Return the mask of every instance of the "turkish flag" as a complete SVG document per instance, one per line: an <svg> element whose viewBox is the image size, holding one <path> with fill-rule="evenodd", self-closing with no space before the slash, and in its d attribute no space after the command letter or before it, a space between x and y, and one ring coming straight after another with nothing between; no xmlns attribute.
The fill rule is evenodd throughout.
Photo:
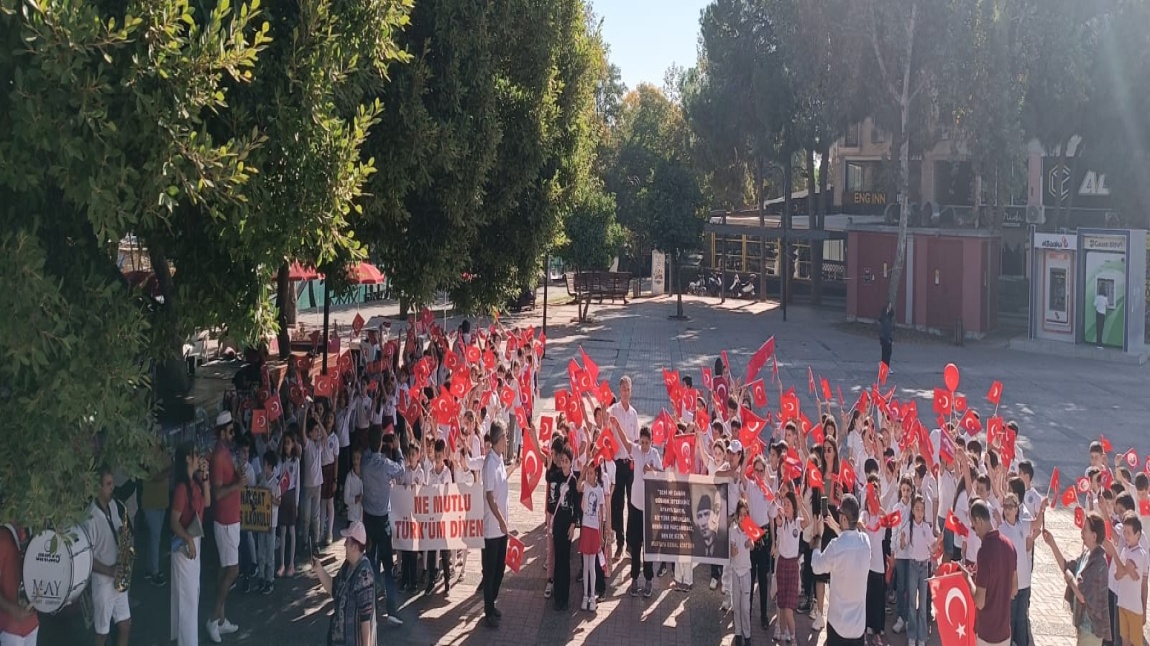
<svg viewBox="0 0 1150 646"><path fill-rule="evenodd" d="M682 412L692 410L696 407L698 399L698 391L693 388L688 388L683 385L680 389L679 407Z"/></svg>
<svg viewBox="0 0 1150 646"><path fill-rule="evenodd" d="M357 312L352 322L352 329L354 334L358 335L364 327L365 321L363 317Z"/></svg>
<svg viewBox="0 0 1150 646"><path fill-rule="evenodd" d="M945 528L960 536L965 537L969 536L969 530L954 514L951 510L946 517Z"/></svg>
<svg viewBox="0 0 1150 646"><path fill-rule="evenodd" d="M550 416L540 416L539 435L540 442L550 444L553 435L554 425L554 417Z"/></svg>
<svg viewBox="0 0 1150 646"><path fill-rule="evenodd" d="M251 432L254 434L268 434L268 425L269 425L267 409L255 409L252 411L251 424Z"/></svg>
<svg viewBox="0 0 1150 646"><path fill-rule="evenodd" d="M1104 452L1108 454L1112 451L1112 443L1103 435L1099 435L1099 441Z"/></svg>
<svg viewBox="0 0 1150 646"><path fill-rule="evenodd" d="M450 390L451 395L456 398L463 398L470 386L469 381L465 381L461 379L461 375L453 375Z"/></svg>
<svg viewBox="0 0 1150 646"><path fill-rule="evenodd" d="M1054 497L1058 490L1059 484L1059 471L1057 467L1053 468L1047 496L1050 497L1050 504L1051 508L1055 507L1057 501Z"/></svg>
<svg viewBox="0 0 1150 646"><path fill-rule="evenodd" d="M598 441L596 445L598 448L597 455L606 461L614 460L618 452L619 447L613 432L602 432L599 437Z"/></svg>
<svg viewBox="0 0 1150 646"><path fill-rule="evenodd" d="M840 469L838 475L838 480L843 489L848 491L853 491L857 477L848 459L840 461Z"/></svg>
<svg viewBox="0 0 1150 646"><path fill-rule="evenodd" d="M761 408L766 407L768 403L767 395L765 389L765 385L762 379L758 379L748 384L752 394L754 406Z"/></svg>
<svg viewBox="0 0 1150 646"><path fill-rule="evenodd" d="M963 395L954 395L953 400L953 407L955 412L959 413L963 412L967 410L967 398Z"/></svg>
<svg viewBox="0 0 1150 646"><path fill-rule="evenodd" d="M597 383L599 380L599 367L586 353L580 345L579 350L582 359L585 372L589 375L591 381Z"/></svg>
<svg viewBox="0 0 1150 646"><path fill-rule="evenodd" d="M934 411L941 415L952 415L952 397L950 392L937 387L934 391Z"/></svg>
<svg viewBox="0 0 1150 646"><path fill-rule="evenodd" d="M1061 501L1064 507L1068 507L1078 503L1078 496L1076 488L1073 486L1069 486L1063 493L1061 497Z"/></svg>
<svg viewBox="0 0 1150 646"><path fill-rule="evenodd" d="M824 483L822 474L815 463L812 462L808 464L807 471L807 478L809 487L813 489L824 489Z"/></svg>
<svg viewBox="0 0 1150 646"><path fill-rule="evenodd" d="M1146 499L1140 499L1139 502L1139 514L1144 517L1150 516L1150 500Z"/></svg>
<svg viewBox="0 0 1150 646"><path fill-rule="evenodd" d="M711 390L713 386L713 374L711 369L705 366L702 370L702 381L704 386L709 390Z"/></svg>
<svg viewBox="0 0 1150 646"><path fill-rule="evenodd" d="M758 541L764 536L765 532L755 524L749 515L743 517L743 518L739 525L743 532L753 543ZM745 549L745 545L736 546L741 550Z"/></svg>
<svg viewBox="0 0 1150 646"><path fill-rule="evenodd" d="M826 440L822 424L815 424L811 426L810 431L812 432L813 438L816 444L821 446L824 442Z"/></svg>
<svg viewBox="0 0 1150 646"><path fill-rule="evenodd" d="M922 423L916 420L915 425L918 445L920 453L924 458L927 464L928 468L933 468L935 459L934 457L935 453L933 445L929 433L926 428Z"/></svg>
<svg viewBox="0 0 1150 646"><path fill-rule="evenodd" d="M652 424L652 442L658 446L663 446L668 438L672 437L676 432L676 425L667 410L663 408Z"/></svg>
<svg viewBox="0 0 1150 646"><path fill-rule="evenodd" d="M966 410L958 425L969 435L973 436L980 432L982 427L981 423L975 411L971 410ZM991 421L998 419L998 431L1001 432L1001 418L991 418ZM989 442L990 431L988 428L988 440Z"/></svg>
<svg viewBox="0 0 1150 646"><path fill-rule="evenodd" d="M812 368L808 365L808 380L809 390L812 394L816 392L816 388L815 381Z"/></svg>
<svg viewBox="0 0 1150 646"><path fill-rule="evenodd" d="M542 455L535 443L531 433L525 433L522 453L521 472L521 501L529 510L533 510L532 496L535 489L542 477L544 470Z"/></svg>
<svg viewBox="0 0 1150 646"><path fill-rule="evenodd" d="M583 412L582 403L578 396L572 396L567 399L565 413L568 420L576 426L581 426L583 422Z"/></svg>
<svg viewBox="0 0 1150 646"><path fill-rule="evenodd" d="M494 353L489 349L483 353L482 360L484 370L489 372L495 369L496 365L496 358Z"/></svg>
<svg viewBox="0 0 1150 646"><path fill-rule="evenodd" d="M480 365L482 358L482 354L478 346L474 345L470 345L466 347L465 352L466 359L469 364L476 365Z"/></svg>
<svg viewBox="0 0 1150 646"><path fill-rule="evenodd" d="M999 381L994 381L991 386L986 396L987 400L996 406L999 406L1003 388L1003 384Z"/></svg>
<svg viewBox="0 0 1150 646"><path fill-rule="evenodd" d="M522 406L520 406L515 408L514 412L517 423L520 429L527 429L529 425L527 418L526 413Z"/></svg>
<svg viewBox="0 0 1150 646"><path fill-rule="evenodd" d="M825 377L821 377L820 381L823 397L823 402L830 402L833 400L833 396L831 388L829 382Z"/></svg>
<svg viewBox="0 0 1150 646"><path fill-rule="evenodd" d="M677 370L671 370L663 369L662 373L665 385L668 393L671 394L680 383L680 377Z"/></svg>
<svg viewBox="0 0 1150 646"><path fill-rule="evenodd" d="M768 360L772 358L775 350L775 341L773 336L764 342L751 358L748 363L746 382L750 382L756 377Z"/></svg>
<svg viewBox="0 0 1150 646"><path fill-rule="evenodd" d="M459 356L454 351L447 351L444 358L444 364L448 371L453 373L461 366L462 362Z"/></svg>
<svg viewBox="0 0 1150 646"><path fill-rule="evenodd" d="M877 490L873 483L868 482L866 487L867 491L866 496L866 505L867 513L873 517L878 517L882 513Z"/></svg>
<svg viewBox="0 0 1150 646"><path fill-rule="evenodd" d="M272 393L265 402L265 408L267 412L269 422L273 422L281 416L283 412L282 404L279 393Z"/></svg>
<svg viewBox="0 0 1150 646"><path fill-rule="evenodd" d="M1076 483L1078 492L1085 493L1089 491L1090 487L1090 480L1085 476L1079 478Z"/></svg>
<svg viewBox="0 0 1150 646"><path fill-rule="evenodd" d="M885 528L897 528L902 522L901 512L896 510L895 512L883 516L880 521L880 525Z"/></svg>
<svg viewBox="0 0 1150 646"><path fill-rule="evenodd" d="M796 480L802 477L803 469L801 461L797 456L790 453L794 449L790 449L783 462L783 476L787 479L792 480Z"/></svg>
<svg viewBox="0 0 1150 646"><path fill-rule="evenodd" d="M612 390L608 381L605 380L600 382L596 395L596 397L602 407L608 407L614 402L614 395Z"/></svg>
<svg viewBox="0 0 1150 646"><path fill-rule="evenodd" d="M930 579L932 603L942 646L974 646L976 639L974 629L976 609L965 574L959 571Z"/></svg>
<svg viewBox="0 0 1150 646"><path fill-rule="evenodd" d="M515 536L509 534L506 556L506 564L514 573L518 574L523 562L525 547L521 540Z"/></svg>
<svg viewBox="0 0 1150 646"><path fill-rule="evenodd" d="M689 434L675 436L673 440L674 443L673 447L675 455L675 464L678 471L684 475L690 475L693 471L692 466L694 462L695 440L695 436ZM668 453L673 452L669 448Z"/></svg>
<svg viewBox="0 0 1150 646"><path fill-rule="evenodd" d="M800 408L799 399L792 388L783 394L780 404L780 414L784 422L793 419L798 416Z"/></svg>
<svg viewBox="0 0 1150 646"><path fill-rule="evenodd" d="M509 386L505 386L499 391L499 398L501 402L505 407L509 407L513 404L515 395L513 389Z"/></svg>
<svg viewBox="0 0 1150 646"><path fill-rule="evenodd" d="M1085 510L1081 507L1076 507L1074 514L1074 521L1076 526L1080 529L1083 527L1085 518ZM1109 533L1109 524L1106 524L1107 530L1108 535ZM1109 539L1109 536L1106 537Z"/></svg>
<svg viewBox="0 0 1150 646"><path fill-rule="evenodd" d="M333 379L331 375L322 375L315 378L314 392L317 397L325 397L329 398L332 396L334 389Z"/></svg>
<svg viewBox="0 0 1150 646"><path fill-rule="evenodd" d="M854 406L854 409L862 412L866 410L869 405L870 401L869 391L863 389L861 392L859 397Z"/></svg>
<svg viewBox="0 0 1150 646"><path fill-rule="evenodd" d="M758 437L766 427L766 420L758 416L747 408L742 408L740 412L742 427L740 431L740 438L745 433L751 438L757 439ZM746 443L743 439L739 441Z"/></svg>
<svg viewBox="0 0 1150 646"><path fill-rule="evenodd" d="M950 464L954 459L956 450L953 439L951 438L944 425L940 425L941 432L940 435L940 459L943 463Z"/></svg>
<svg viewBox="0 0 1150 646"><path fill-rule="evenodd" d="M697 428L705 429L710 427L710 418L704 406L697 406L695 414L695 420Z"/></svg>
<svg viewBox="0 0 1150 646"><path fill-rule="evenodd" d="M352 370L352 359L350 351L341 353L338 360L338 370L341 374Z"/></svg>
<svg viewBox="0 0 1150 646"><path fill-rule="evenodd" d="M570 394L567 390L560 390L555 392L554 398L555 404L555 410L560 413L565 413L567 408Z"/></svg>
<svg viewBox="0 0 1150 646"><path fill-rule="evenodd" d="M885 385L889 374L889 365L884 362L880 362L878 372L878 380L880 385Z"/></svg>

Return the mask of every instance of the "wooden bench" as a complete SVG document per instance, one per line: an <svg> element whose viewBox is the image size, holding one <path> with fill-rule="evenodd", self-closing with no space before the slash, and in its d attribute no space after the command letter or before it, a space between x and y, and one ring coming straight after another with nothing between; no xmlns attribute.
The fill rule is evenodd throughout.
<svg viewBox="0 0 1150 646"><path fill-rule="evenodd" d="M605 298L614 303L617 298L627 305L631 284L631 274L627 272L589 271L565 274L566 289L576 305L580 305L580 320L585 319L587 310L593 298L601 304Z"/></svg>

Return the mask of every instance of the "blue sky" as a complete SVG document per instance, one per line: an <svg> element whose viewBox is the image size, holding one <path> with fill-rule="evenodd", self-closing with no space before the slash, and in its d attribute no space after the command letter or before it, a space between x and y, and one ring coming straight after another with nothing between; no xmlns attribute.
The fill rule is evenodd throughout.
<svg viewBox="0 0 1150 646"><path fill-rule="evenodd" d="M610 47L610 60L621 68L623 80L630 90L644 81L662 87L664 71L673 63L688 68L693 66L696 60L700 13L710 0L592 0L594 12L603 19L604 36Z"/></svg>

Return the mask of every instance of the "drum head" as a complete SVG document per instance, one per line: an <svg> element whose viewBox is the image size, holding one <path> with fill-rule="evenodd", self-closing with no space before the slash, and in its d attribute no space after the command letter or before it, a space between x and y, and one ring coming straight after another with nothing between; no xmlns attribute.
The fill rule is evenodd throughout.
<svg viewBox="0 0 1150 646"><path fill-rule="evenodd" d="M50 530L38 534L30 541L24 557L23 570L25 593L34 608L41 612L50 614L57 612L76 598L86 585L92 566L90 541L82 527L76 527L61 533Z"/></svg>

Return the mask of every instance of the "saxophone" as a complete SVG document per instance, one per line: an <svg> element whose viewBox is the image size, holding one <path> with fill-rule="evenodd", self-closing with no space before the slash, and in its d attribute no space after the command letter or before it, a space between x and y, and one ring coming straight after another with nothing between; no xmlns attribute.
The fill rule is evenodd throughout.
<svg viewBox="0 0 1150 646"><path fill-rule="evenodd" d="M131 584L135 558L134 539L128 520L127 507L121 503L123 509L122 524L118 540L119 550L117 560L119 575L114 582L117 592L123 592L128 590Z"/></svg>

